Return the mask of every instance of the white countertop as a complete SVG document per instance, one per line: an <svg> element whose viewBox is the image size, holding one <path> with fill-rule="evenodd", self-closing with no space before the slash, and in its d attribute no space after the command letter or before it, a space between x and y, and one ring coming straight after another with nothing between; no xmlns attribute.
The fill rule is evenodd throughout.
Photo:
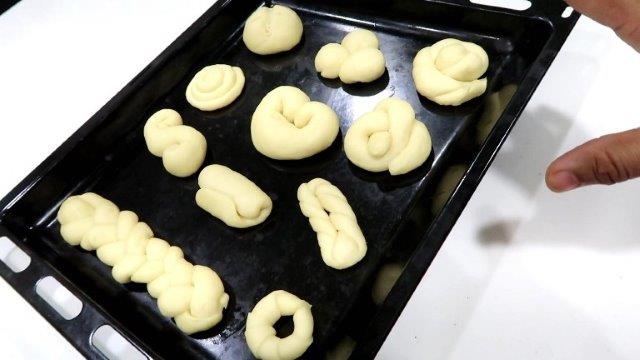
<svg viewBox="0 0 640 360"><path fill-rule="evenodd" d="M610 132L638 126L638 85L640 81L640 57L604 28L584 18L578 24L531 101L379 353L379 359L640 359L640 242L636 214L640 214L640 191L637 181L610 187L593 187L558 196L545 189L543 177L546 166L555 156L586 140ZM212 0L155 0L152 7L143 1L62 1L24 0L0 17L0 162L3 168L0 184L1 195L12 188L211 5ZM12 359L55 358L80 358L79 354L5 282L0 280L0 358Z"/></svg>

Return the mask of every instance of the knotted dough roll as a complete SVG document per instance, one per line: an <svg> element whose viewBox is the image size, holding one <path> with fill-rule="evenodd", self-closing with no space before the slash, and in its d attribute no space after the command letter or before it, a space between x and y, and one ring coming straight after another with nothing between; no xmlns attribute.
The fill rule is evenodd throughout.
<svg viewBox="0 0 640 360"><path fill-rule="evenodd" d="M276 5L272 7L263 6L259 8L249 16L245 24L243 35L243 40L248 49L257 54L262 55L273 54L290 50L300 42L303 31L303 25L301 20L297 14L290 8L280 5Z"/></svg>
<svg viewBox="0 0 640 360"><path fill-rule="evenodd" d="M250 350L257 359L272 360L292 360L302 356L313 341L313 331L314 323L310 304L294 295L282 290L275 290L260 300L248 315L246 325L245 336ZM294 329L292 334L284 338L277 337L276 331L272 326L283 316L293 316Z"/></svg>
<svg viewBox="0 0 640 360"><path fill-rule="evenodd" d="M252 142L258 151L268 157L280 160L291 160L307 158L324 150L332 144L339 132L339 121L335 112L328 106L320 102L313 101L300 89L290 86L280 86L269 92L262 100L252 116L251 131Z"/></svg>
<svg viewBox="0 0 640 360"><path fill-rule="evenodd" d="M426 126L415 117L415 112L408 102L395 98L383 99L372 111L365 114L355 121L348 130L344 142L345 151L349 160L359 167L372 172L379 172L388 170L393 176L407 173L423 164L431 153L431 138Z"/></svg>
<svg viewBox="0 0 640 360"><path fill-rule="evenodd" d="M379 42L377 37L373 32L363 29L358 29L351 32L344 37L341 44L331 43L323 46L318 52L314 61L316 70L322 77L333 79L339 77L341 81L348 84L351 83L361 82L365 83L374 81L384 74L386 62L383 54L379 49Z"/></svg>
<svg viewBox="0 0 640 360"><path fill-rule="evenodd" d="M243 72L239 67L234 67L223 64L218 64L205 67L196 74L187 87L186 92L187 101L193 106L204 111L211 111L219 109L228 105L234 101L241 93L244 87L245 79Z"/></svg>
<svg viewBox="0 0 640 360"><path fill-rule="evenodd" d="M354 213L346 198L338 188L324 179L316 178L307 183L301 184L298 189L297 196L302 213L308 218L313 229L316 233L323 261L329 266L336 269L344 269L354 265L366 255L367 245Z"/></svg>
<svg viewBox="0 0 640 360"><path fill-rule="evenodd" d="M452 105L456 106L481 95L486 91L487 82L486 78L479 79L488 69L489 61L488 56L482 47L472 43L449 38L442 40L419 51L414 59L412 72L415 85L419 93L429 99L441 105Z"/></svg>
<svg viewBox="0 0 640 360"><path fill-rule="evenodd" d="M112 276L120 283L135 282L147 284L147 289L151 296L157 299L160 312L165 316L173 317L179 329L188 334L206 330L219 323L229 300L221 280L213 270L205 266L193 265L185 259L181 249L153 236L151 229L145 223L140 222L136 214L130 211L120 211L115 204L94 193L87 193L77 196L71 196L62 203L57 215L63 239L71 245L80 245L87 250L96 250L99 260L112 267Z"/></svg>
<svg viewBox="0 0 640 360"><path fill-rule="evenodd" d="M207 145L206 140L202 134L193 128L188 126L183 125L181 116L175 111L171 109L162 109L152 115L147 121L144 127L144 137L149 151L154 155L162 158L164 167L170 174L180 177L186 177L195 173L203 163L206 153Z"/></svg>
<svg viewBox="0 0 640 360"><path fill-rule="evenodd" d="M231 227L244 228L262 223L268 216L272 209L272 200L257 185L242 175L222 165L213 164L204 168L199 175L198 182L200 189L196 194L196 204Z"/></svg>

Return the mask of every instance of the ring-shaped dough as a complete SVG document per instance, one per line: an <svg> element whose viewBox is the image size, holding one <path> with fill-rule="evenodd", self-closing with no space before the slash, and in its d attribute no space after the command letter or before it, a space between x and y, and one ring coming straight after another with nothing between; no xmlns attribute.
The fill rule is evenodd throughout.
<svg viewBox="0 0 640 360"><path fill-rule="evenodd" d="M313 331L314 323L310 304L294 295L282 290L275 290L259 301L248 315L246 326L245 335L249 348L254 356L259 359L270 360L291 360L300 357L313 342ZM272 326L283 316L293 316L294 329L292 334L284 338L277 337L276 331Z"/></svg>
<svg viewBox="0 0 640 360"><path fill-rule="evenodd" d="M339 77L342 82L347 84L359 82L365 83L374 81L384 74L386 63L384 56L378 48L379 44L378 39L374 33L368 30L362 29L358 29L351 32L344 37L341 44L331 43L324 45L318 52L315 58L314 62L316 70L325 78L334 79Z"/></svg>
<svg viewBox="0 0 640 360"><path fill-rule="evenodd" d="M186 177L195 173L203 163L206 153L207 145L206 140L200 132L191 127L183 125L181 116L175 111L171 109L162 109L153 114L147 121L144 127L144 137L149 151L154 155L162 158L165 169L171 174L178 177Z"/></svg>
<svg viewBox="0 0 640 360"><path fill-rule="evenodd" d="M488 69L489 59L487 54L482 47L472 43L449 38L440 41L419 51L414 59L412 72L415 85L419 93L429 99L441 105L459 105L481 95L486 91L487 78L479 79Z"/></svg>
<svg viewBox="0 0 640 360"><path fill-rule="evenodd" d="M290 50L300 42L303 31L303 25L301 20L297 14L290 8L280 5L276 5L272 7L263 6L259 8L248 17L243 32L243 40L248 49L254 53L261 55L273 54Z"/></svg>
<svg viewBox="0 0 640 360"><path fill-rule="evenodd" d="M294 160L306 158L316 154L328 148L334 142L339 130L339 120L335 112L328 106L320 102L313 101L300 89L290 86L280 86L269 92L262 100L252 116L251 131L252 142L258 151L268 157L280 160Z"/></svg>
<svg viewBox="0 0 640 360"><path fill-rule="evenodd" d="M297 196L302 213L308 218L313 230L317 233L317 238L323 261L329 266L336 269L344 269L354 265L364 257L367 251L367 245L363 234L357 222L356 216L346 198L338 188L324 179L318 178L302 184L298 187Z"/></svg>
<svg viewBox="0 0 640 360"><path fill-rule="evenodd" d="M254 183L241 174L221 165L214 164L204 168L199 175L198 182L200 189L196 194L196 204L231 227L244 228L262 223L268 216L272 209L272 202L268 195L264 192Z"/></svg>
<svg viewBox="0 0 640 360"><path fill-rule="evenodd" d="M415 117L415 112L408 102L395 98L389 98L381 101L372 112L366 113L354 122L346 133L344 144L345 151L349 160L359 167L372 172L379 172L388 170L393 176L407 173L423 164L427 159L431 151L431 138L426 126Z"/></svg>
<svg viewBox="0 0 640 360"><path fill-rule="evenodd" d="M245 80L244 74L240 68L222 64L217 64L205 67L198 72L187 86L186 93L187 101L193 106L204 111L211 111L219 109L228 105L234 101L241 93L244 86Z"/></svg>

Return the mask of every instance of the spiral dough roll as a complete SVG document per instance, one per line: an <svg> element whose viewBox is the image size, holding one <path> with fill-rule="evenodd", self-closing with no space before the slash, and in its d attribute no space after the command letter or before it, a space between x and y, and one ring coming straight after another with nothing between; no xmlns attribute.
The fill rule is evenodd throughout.
<svg viewBox="0 0 640 360"><path fill-rule="evenodd" d="M188 126L182 125L182 119L178 112L171 109L162 109L152 115L147 121L144 127L144 137L149 151L154 155L162 158L164 167L170 174L180 177L186 177L195 173L203 163L206 153L207 145L206 140L202 134L193 128Z"/></svg>
<svg viewBox="0 0 640 360"><path fill-rule="evenodd" d="M297 196L302 213L308 218L313 229L316 233L323 261L329 266L336 269L345 269L357 263L366 255L367 245L354 213L346 198L338 188L324 179L318 178L302 184L298 187Z"/></svg>
<svg viewBox="0 0 640 360"><path fill-rule="evenodd" d="M459 105L483 94L486 90L487 78L479 79L488 69L489 61L488 56L484 49L476 44L455 39L445 39L419 51L416 56L413 63L413 78L418 92L427 98L441 105Z"/></svg>
<svg viewBox="0 0 640 360"><path fill-rule="evenodd" d="M251 131L252 142L258 151L268 157L280 160L291 160L307 158L324 150L332 144L339 132L339 121L335 112L328 106L320 102L313 101L301 90L295 87L287 86L280 86L269 92L262 100L252 116Z"/></svg>
<svg viewBox="0 0 640 360"><path fill-rule="evenodd" d="M116 205L94 193L87 193L70 197L63 202L56 216L61 226L61 235L66 242L74 246L79 245L86 250L95 250L99 259L104 263L112 267L112 276L119 283L137 282L147 284L147 290L157 301L159 310L164 316L173 317L179 329L188 334L206 330L219 323L230 297L225 293L223 283L219 277L211 268L192 264L185 259L181 249L153 236L152 230L144 222L140 222L137 215L130 211L120 211Z"/></svg>
<svg viewBox="0 0 640 360"><path fill-rule="evenodd" d="M272 292L259 301L248 315L245 333L247 343L252 353L257 359L272 360L292 360L301 356L313 342L313 329L314 323L310 304L294 295L282 290ZM273 325L283 316L292 316L294 325L293 333L285 338L278 338Z"/></svg>
<svg viewBox="0 0 640 360"><path fill-rule="evenodd" d="M186 92L187 101L193 106L201 110L207 111L211 111L219 109L228 105L236 99L241 93L244 87L245 79L243 72L240 68L222 64L218 64L205 67L196 74L187 87Z"/></svg>
<svg viewBox="0 0 640 360"><path fill-rule="evenodd" d="M404 174L422 165L428 157L431 151L431 138L426 126L415 117L415 112L408 102L395 98L389 98L380 102L372 112L367 113L355 121L346 133L344 145L346 154L349 160L359 167L372 172L388 171L393 175Z"/></svg>

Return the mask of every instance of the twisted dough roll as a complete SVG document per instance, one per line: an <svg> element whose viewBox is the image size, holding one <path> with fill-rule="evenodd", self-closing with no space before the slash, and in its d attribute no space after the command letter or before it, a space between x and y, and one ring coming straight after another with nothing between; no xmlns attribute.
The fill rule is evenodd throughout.
<svg viewBox="0 0 640 360"><path fill-rule="evenodd" d="M341 44L331 43L323 46L318 52L315 58L315 68L323 77L333 79L340 77L341 81L345 83L368 82L374 81L384 74L386 62L383 53L378 49L379 41L375 34L368 30L358 29L351 32L344 37Z"/></svg>
<svg viewBox="0 0 640 360"><path fill-rule="evenodd" d="M300 42L303 31L303 25L298 15L292 9L280 5L276 5L270 8L265 6L259 8L249 16L245 24L243 35L243 40L248 49L254 53L261 55L273 54L290 50Z"/></svg>
<svg viewBox="0 0 640 360"><path fill-rule="evenodd" d="M302 159L318 153L329 147L335 139L339 130L339 121L335 112L325 104L313 101L302 91L296 87L286 86L280 86L269 92L262 100L253 114L251 125L251 131L252 141L257 150L264 155L273 159L284 160Z"/></svg>
<svg viewBox="0 0 640 360"><path fill-rule="evenodd" d="M413 77L418 92L427 98L441 105L459 105L481 95L485 92L487 84L486 78L478 79L487 71L489 62L488 56L484 49L476 44L455 39L444 39L434 44L430 47L425 47L417 53L413 63Z"/></svg>
<svg viewBox="0 0 640 360"><path fill-rule="evenodd" d="M380 102L373 111L365 114L355 121L346 134L344 144L345 151L349 160L359 167L372 172L379 172L387 170L393 175L404 174L422 165L428 157L431 151L431 138L426 126L415 118L415 113L411 106L408 102L395 98L388 98Z"/></svg>
<svg viewBox="0 0 640 360"><path fill-rule="evenodd" d="M294 295L282 290L272 292L258 302L248 315L246 325L245 336L249 347L254 356L259 359L272 360L288 360L295 359L301 356L311 344L313 340L312 336L314 323L310 304ZM285 338L278 338L273 325L283 316L293 315L294 328L293 333Z"/></svg>
<svg viewBox="0 0 640 360"><path fill-rule="evenodd" d="M365 256L367 249L366 241L359 226L355 215L346 198L339 189L324 179L316 178L307 183L303 183L298 187L297 195L302 213L308 218L313 229L316 233L323 261L329 266L336 269L345 269L357 263Z"/></svg>
<svg viewBox="0 0 640 360"><path fill-rule="evenodd" d="M222 165L213 164L204 168L199 175L198 182L201 189L196 193L196 204L231 227L244 228L256 225L263 222L268 216L272 209L272 200L257 185L242 175Z"/></svg>
<svg viewBox="0 0 640 360"><path fill-rule="evenodd" d="M193 265L184 259L182 250L160 239L154 238L151 229L144 223L139 221L135 213L128 211L119 211L116 205L94 193L88 193L70 197L63 202L58 213L58 220L61 225L61 234L64 240L72 245L80 245L87 250L97 250L98 259L111 267L114 279L120 283L134 282L145 283L150 294L157 299L160 312L166 316L174 318L179 329L188 334L205 330L214 326L221 320L223 310L228 304L229 296L225 293L222 281L212 269L203 266Z"/></svg>
<svg viewBox="0 0 640 360"><path fill-rule="evenodd" d="M196 74L187 87L186 92L187 101L193 106L204 111L211 111L219 109L228 105L236 99L241 94L245 81L244 74L240 68L222 64L218 64L205 67Z"/></svg>
<svg viewBox="0 0 640 360"><path fill-rule="evenodd" d="M188 126L182 125L182 119L178 112L171 109L162 109L152 115L147 121L144 127L144 135L147 146L150 152L154 155L162 158L164 167L170 174L180 177L186 177L194 174L203 163L206 153L207 145L206 140L202 134L193 128Z"/></svg>

